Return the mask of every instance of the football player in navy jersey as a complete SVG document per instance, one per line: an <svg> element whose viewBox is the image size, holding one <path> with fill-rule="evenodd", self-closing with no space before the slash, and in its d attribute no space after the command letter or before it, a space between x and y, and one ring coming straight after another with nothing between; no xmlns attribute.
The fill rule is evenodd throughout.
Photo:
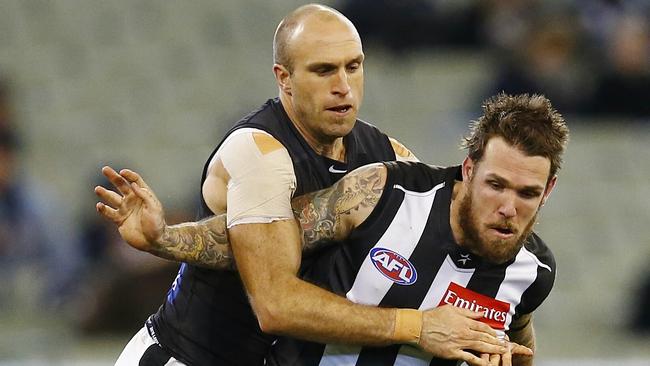
<svg viewBox="0 0 650 366"><path fill-rule="evenodd" d="M437 168L417 163L391 163L371 165L357 169L330 188L301 196L293 200L293 211L301 224L304 252L313 251L327 241L348 238L346 258L355 258L355 251L362 253L349 282L362 282L363 262L368 260L390 280L390 271L399 270L392 282L400 285L398 278L413 279L416 250L404 258L390 249L374 247L379 240L364 240L369 232L396 230L404 242L408 236L398 221L407 219L410 230L416 225L411 217L402 217L398 206L417 207L414 215L448 218L443 221L440 237L417 237L413 244L416 249L419 242L431 240L442 248L426 256L450 256L454 268L466 277L465 283L459 276L448 279L442 275L443 261L432 267L431 288L439 293L434 306L447 304L480 312L482 320L509 336L511 340L534 349L535 342L532 324L532 313L550 292L555 274L555 264L550 250L532 231L539 210L547 200L557 180L557 173L568 137L568 130L561 117L545 97L524 95L516 96L500 95L486 102L483 116L473 124L471 132L464 143L469 152L461 167ZM165 226L160 202L138 174L125 169L120 175L109 169L106 174L125 196L119 203L102 188L99 195L119 210L113 218L126 219L137 210L138 221L154 226L163 226L165 234L174 238L173 242L152 241L151 253L162 249L183 252L186 260L226 271L232 267L225 225L225 215L217 216L189 225ZM311 343L281 338L267 360L272 364L295 362L309 364L300 356L314 360L314 355L303 350L315 349ZM324 358L339 364L363 364L363 348L328 353L328 347L317 348L317 360ZM354 292L354 285L337 283L333 278L344 276L336 267L318 282L354 300L370 302ZM435 364L446 364L444 360L435 361L425 352L415 355L407 349L394 348L383 362L375 357L371 364L391 364L403 354ZM513 352L501 354L481 354L483 363L511 365ZM409 192L415 197L426 197L428 192L439 199L421 206L405 199ZM516 346L513 353L529 356L527 348ZM532 364L532 358L522 356L514 364ZM391 258L374 256L378 248L383 253L395 253ZM398 320L407 323L413 319L408 313ZM422 225L439 225L437 220L430 220ZM420 282L428 276L420 267ZM413 328L422 333L427 332L416 324ZM423 215L423 209L436 210ZM341 359L341 353L353 358ZM355 266L353 259L345 265ZM219 243L209 237L220 237Z"/></svg>

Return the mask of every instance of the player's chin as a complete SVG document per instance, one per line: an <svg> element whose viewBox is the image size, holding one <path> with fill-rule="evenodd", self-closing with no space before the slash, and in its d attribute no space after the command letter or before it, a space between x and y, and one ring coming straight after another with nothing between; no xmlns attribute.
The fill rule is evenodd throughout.
<svg viewBox="0 0 650 366"><path fill-rule="evenodd" d="M353 128L356 122L356 117L352 118L336 119L331 120L327 128L327 134L330 136L343 137L349 134Z"/></svg>
<svg viewBox="0 0 650 366"><path fill-rule="evenodd" d="M516 238L508 240L494 240L489 242L482 250L482 255L480 255L493 264L502 264L509 261L514 258L519 251L521 247Z"/></svg>

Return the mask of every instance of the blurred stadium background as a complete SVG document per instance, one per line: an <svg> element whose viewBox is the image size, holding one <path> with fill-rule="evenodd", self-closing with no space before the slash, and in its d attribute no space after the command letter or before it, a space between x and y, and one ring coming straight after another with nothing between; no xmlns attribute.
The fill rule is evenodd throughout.
<svg viewBox="0 0 650 366"><path fill-rule="evenodd" d="M172 223L193 217L203 162L230 124L277 92L271 72L271 43L276 24L301 1L203 0L181 1L145 0L0 0L0 262L0 365L111 365L132 334L161 302L177 266L142 255L120 243L111 227L102 224L94 210L93 186L101 182L99 168L106 164L137 169L160 195ZM481 100L499 90L546 93L566 118L573 133L557 189L542 213L538 230L555 252L559 269L555 289L536 314L539 365L650 365L650 298L650 28L650 1L560 0L427 0L344 0L323 2L345 12L358 27L364 39L366 95L361 115L406 144L426 163L457 164L464 155L456 146L469 121L479 116Z"/></svg>

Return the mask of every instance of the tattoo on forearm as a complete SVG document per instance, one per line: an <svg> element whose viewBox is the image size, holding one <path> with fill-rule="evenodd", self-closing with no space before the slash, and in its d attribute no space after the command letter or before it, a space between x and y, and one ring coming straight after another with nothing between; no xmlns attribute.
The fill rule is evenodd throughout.
<svg viewBox="0 0 650 366"><path fill-rule="evenodd" d="M292 202L294 213L303 231L304 251L313 250L325 241L341 239L343 234L342 221L346 215L350 215L362 208L375 207L383 191L382 165L378 165L364 169L347 176L332 187L296 198ZM207 218L198 222L175 225L167 227L162 236L151 251L155 255L172 260L181 261L208 268L223 270L236 270L235 263L228 240L225 213Z"/></svg>
<svg viewBox="0 0 650 366"><path fill-rule="evenodd" d="M312 250L325 240L341 239L342 230L341 223L343 217L365 207L374 207L377 203L383 190L382 171L383 167L378 165L347 176L330 188L301 196L293 200L292 204L295 216L298 220L303 231L304 251Z"/></svg>
<svg viewBox="0 0 650 366"><path fill-rule="evenodd" d="M224 269L233 270L235 267L233 258L228 241L226 227L225 214L212 216L198 222L176 225L168 227L163 234L156 248L154 248L155 254L165 258L189 263L213 269Z"/></svg>

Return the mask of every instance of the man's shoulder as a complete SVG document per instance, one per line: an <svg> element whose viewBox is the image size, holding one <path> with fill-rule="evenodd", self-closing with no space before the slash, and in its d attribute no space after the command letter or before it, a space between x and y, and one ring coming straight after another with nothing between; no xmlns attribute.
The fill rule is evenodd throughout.
<svg viewBox="0 0 650 366"><path fill-rule="evenodd" d="M555 272L556 265L554 256L550 248L540 236L536 233L532 232L529 236L524 243L524 248L529 252L533 254L541 264L542 267L547 267L551 272Z"/></svg>
<svg viewBox="0 0 650 366"><path fill-rule="evenodd" d="M284 119L283 111L278 98L273 98L267 100L264 104L249 113L236 122L224 135L218 147L221 148L227 141L232 139L235 135L260 132L265 133L271 136L276 140L282 142L282 132L280 132Z"/></svg>
<svg viewBox="0 0 650 366"><path fill-rule="evenodd" d="M390 179L397 184L410 191L421 192L428 191L436 187L441 188L452 182L458 167L445 167L426 164L421 162L405 161L393 161L389 162L384 162L387 168Z"/></svg>
<svg viewBox="0 0 650 366"><path fill-rule="evenodd" d="M357 119L354 126L353 131L357 131L362 132L362 131L369 132L384 134L378 127L371 123L365 120L359 119Z"/></svg>
<svg viewBox="0 0 650 366"><path fill-rule="evenodd" d="M280 102L278 98L271 98L257 108L247 114L234 124L232 130L234 130L249 125L264 126L274 122L277 122L281 119L278 108L281 108Z"/></svg>

